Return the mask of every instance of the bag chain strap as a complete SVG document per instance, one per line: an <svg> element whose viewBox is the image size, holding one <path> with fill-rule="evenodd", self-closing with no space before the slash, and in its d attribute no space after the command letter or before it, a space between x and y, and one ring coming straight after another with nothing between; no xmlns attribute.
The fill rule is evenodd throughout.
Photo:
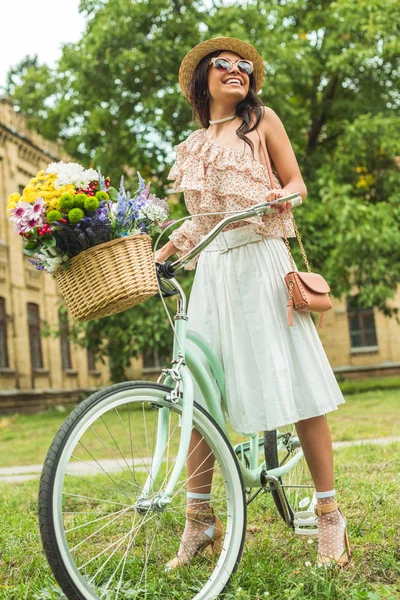
<svg viewBox="0 0 400 600"><path fill-rule="evenodd" d="M291 213L291 217L293 222L296 235L301 251L307 270L310 274L311 270L306 254L301 238L300 234L297 227L293 213ZM293 272L295 269L294 262L289 243L287 236L285 223L281 213L279 213L281 223L284 233L285 241L288 251L292 269Z"/></svg>
<svg viewBox="0 0 400 600"><path fill-rule="evenodd" d="M265 140L258 127L257 126L256 130L260 139L261 145L263 149L265 158L270 181L272 187L274 181L271 164ZM310 274L311 270L304 248L297 226L293 213L291 211L290 215L293 222L296 235L301 251L307 270ZM288 241L285 223L281 213L279 213L281 223L284 234L285 242L288 250L292 271L295 271L295 267L293 258L290 247L289 241ZM280 182L281 188L283 184Z"/></svg>

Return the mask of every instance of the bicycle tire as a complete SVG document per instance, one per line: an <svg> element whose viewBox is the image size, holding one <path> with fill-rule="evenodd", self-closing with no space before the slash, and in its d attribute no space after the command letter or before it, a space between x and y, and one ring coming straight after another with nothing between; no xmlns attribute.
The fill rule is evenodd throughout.
<svg viewBox="0 0 400 600"><path fill-rule="evenodd" d="M107 405L111 407L116 400L126 394L142 394L146 398L151 392L153 400L148 406L155 409L165 407L175 411L177 419L181 410L181 405L172 403L164 398L172 390L168 386L146 381L135 381L116 384L96 392L76 407L59 429L49 449L44 465L40 481L39 496L39 523L43 547L49 564L58 583L69 600L92 600L100 598L98 589L87 589L87 581L81 575L75 562L69 558L71 554L65 544L66 532L59 526L63 511L57 500L60 481L67 479L68 463L65 467L65 457L79 432L84 430L85 424ZM216 598L226 590L231 576L238 566L242 554L246 529L246 507L243 482L239 466L230 443L217 424L204 409L195 403L193 415L193 424L213 441L215 454L227 462L221 466L223 474L229 481L228 485L232 487L231 515L226 518L230 528L228 536L228 525L225 535L224 548L211 575L202 588L189 597L195 600L205 600L211 598ZM124 594L118 589L117 599L124 600ZM182 597L171 594L167 597L175 598ZM135 594L135 598L142 599L141 595ZM143 598L148 598L146 590ZM166 585L165 581L159 586Z"/></svg>

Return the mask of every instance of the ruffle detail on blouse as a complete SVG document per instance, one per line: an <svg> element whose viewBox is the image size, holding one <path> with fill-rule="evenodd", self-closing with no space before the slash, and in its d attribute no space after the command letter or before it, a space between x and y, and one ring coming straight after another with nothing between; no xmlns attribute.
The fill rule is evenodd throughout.
<svg viewBox="0 0 400 600"><path fill-rule="evenodd" d="M180 227L175 230L168 236L176 248L178 249L177 254L179 258L188 252L196 245L200 242L202 231L193 221L194 220L187 219ZM186 270L194 270L200 255L198 255L187 263L184 268Z"/></svg>
<svg viewBox="0 0 400 600"><path fill-rule="evenodd" d="M279 180L274 173L275 180L271 186L267 169L265 165L254 159L240 149L223 146L214 143L204 135L204 130L200 129L191 133L186 140L175 146L176 160L167 176L167 180L174 180L173 186L176 192L182 192L188 190L194 190L202 193L209 192L214 196L237 195L243 196L255 203L260 202L271 187L281 188ZM233 191L238 187L239 180L243 191L239 193Z"/></svg>

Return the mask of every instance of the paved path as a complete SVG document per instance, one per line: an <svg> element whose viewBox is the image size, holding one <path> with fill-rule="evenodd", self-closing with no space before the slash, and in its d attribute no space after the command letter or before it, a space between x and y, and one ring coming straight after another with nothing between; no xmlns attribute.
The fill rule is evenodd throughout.
<svg viewBox="0 0 400 600"><path fill-rule="evenodd" d="M28 481L39 478L42 468L42 464L0 468L0 482L7 482L11 483ZM122 467L111 459L105 459L97 462L95 461L77 462L69 464L69 471L77 475L84 475L93 474L95 468L99 472L103 468L108 471L118 472ZM387 445L396 442L400 442L400 437L391 436L393 437L376 438L347 441L341 441L333 442L333 448L338 449L351 446L367 444L382 445ZM150 462L150 458L144 458L144 463L140 460L140 465L135 466L135 470L142 471L147 471L146 466L139 466L144 464L149 466Z"/></svg>

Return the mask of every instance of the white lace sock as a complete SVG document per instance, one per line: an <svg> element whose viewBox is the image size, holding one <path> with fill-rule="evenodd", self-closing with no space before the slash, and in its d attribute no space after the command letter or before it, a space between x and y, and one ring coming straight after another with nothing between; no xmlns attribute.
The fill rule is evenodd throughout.
<svg viewBox="0 0 400 600"><path fill-rule="evenodd" d="M213 531L212 527L216 521L210 505L210 494L195 494L187 493L187 511L206 511L202 516L201 514L186 519L185 529L182 536L179 550L177 556L185 562L191 560L199 549L212 538Z"/></svg>
<svg viewBox="0 0 400 600"><path fill-rule="evenodd" d="M318 552L323 555L333 559L339 559L345 551L344 534L346 523L338 509L334 511L318 516L319 539ZM319 493L316 493L318 505L329 504L335 500L334 489L333 491L333 495L324 497L318 497ZM322 496L324 493L320 493Z"/></svg>

